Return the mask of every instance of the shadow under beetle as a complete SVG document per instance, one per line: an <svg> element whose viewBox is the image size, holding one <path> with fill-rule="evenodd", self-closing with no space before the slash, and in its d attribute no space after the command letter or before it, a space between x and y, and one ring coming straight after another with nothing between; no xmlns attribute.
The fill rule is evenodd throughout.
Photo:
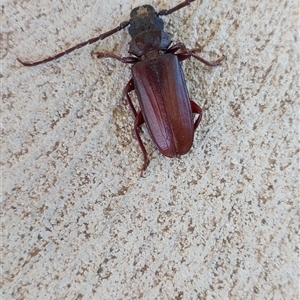
<svg viewBox="0 0 300 300"><path fill-rule="evenodd" d="M121 57L112 53L105 53L93 51L92 55L97 58L113 58L125 63L133 64L131 69L132 77L126 86L125 93L128 103L135 117L134 128L136 137L144 157L142 172L146 169L149 162L147 154L139 133L139 127L145 123L152 139L158 149L163 155L171 158L186 154L192 148L194 133L202 118L202 109L189 98L185 80L180 62L191 57L191 56L208 66L217 66L224 60L225 56L213 62L207 61L195 54L193 50L188 50L182 42L170 46L172 42L169 34L163 31L164 24L160 16L168 15L188 5L196 0L187 0L170 9L156 12L152 6L146 5L134 8L131 12L129 21L122 22L119 26L107 32L46 59L31 63L17 60L25 66L34 66L55 60L77 49L104 39L129 26L128 31L132 38L128 52L133 56ZM135 108L129 94L134 89L140 105L140 112ZM193 114L198 114L195 122Z"/></svg>

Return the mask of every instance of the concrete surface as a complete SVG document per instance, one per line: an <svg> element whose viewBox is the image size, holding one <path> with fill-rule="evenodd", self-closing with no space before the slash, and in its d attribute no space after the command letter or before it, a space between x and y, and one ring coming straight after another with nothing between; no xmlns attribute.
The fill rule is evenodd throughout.
<svg viewBox="0 0 300 300"><path fill-rule="evenodd" d="M166 28L175 41L184 41L188 47L203 46L201 56L213 60L224 54L229 58L221 67L211 69L194 60L182 63L191 97L204 108L204 118L195 136L193 149L180 159L168 159L159 154L150 141L147 130L142 131L151 162L142 179L138 174L143 160L137 143L132 135L133 117L122 99L122 90L130 78L130 66L113 60L93 60L89 53L96 48L126 56L129 37L125 30L104 41L84 48L54 62L31 68L22 67L15 59L39 60L110 29L127 19L132 8L144 4L145 0L127 1L59 1L31 0L20 2L7 0L3 2L2 97L2 163L3 169L2 236L2 299L298 299L298 293L298 140L298 90L299 42L297 34L299 8L296 1L269 1L265 0L237 1L203 0L165 18ZM159 10L177 5L180 0L147 2Z"/></svg>

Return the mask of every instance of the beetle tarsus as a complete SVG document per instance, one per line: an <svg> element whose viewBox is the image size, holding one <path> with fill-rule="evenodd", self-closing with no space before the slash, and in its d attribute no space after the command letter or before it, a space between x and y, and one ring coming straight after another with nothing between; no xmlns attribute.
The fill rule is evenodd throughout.
<svg viewBox="0 0 300 300"><path fill-rule="evenodd" d="M148 166L150 161L149 162L148 158L146 162L145 160L142 168L140 174L141 177L144 177L143 174L144 176L144 173L146 170Z"/></svg>

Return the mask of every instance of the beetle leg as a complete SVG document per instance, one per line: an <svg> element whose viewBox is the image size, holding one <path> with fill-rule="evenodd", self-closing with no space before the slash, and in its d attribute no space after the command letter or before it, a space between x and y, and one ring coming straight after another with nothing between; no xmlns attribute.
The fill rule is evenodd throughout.
<svg viewBox="0 0 300 300"><path fill-rule="evenodd" d="M181 61L182 61L191 57L191 56L202 62L204 64L211 67L218 66L220 65L223 60L226 60L226 56L224 55L220 58L214 61L208 61L195 54L192 50L188 50L188 48L186 52L184 52L176 54L180 62Z"/></svg>
<svg viewBox="0 0 300 300"><path fill-rule="evenodd" d="M201 52L203 47L199 46L196 48L191 49L187 49L184 43L180 42L179 42L175 44L168 49L167 50L166 52L175 54L179 49L181 52L176 54L176 55L181 54L186 54L188 53ZM189 58L190 56L186 57Z"/></svg>
<svg viewBox="0 0 300 300"><path fill-rule="evenodd" d="M190 103L191 103L192 112L199 115L194 124L194 130L196 130L196 129L200 123L202 118L202 110L200 106L193 101L191 99Z"/></svg>
<svg viewBox="0 0 300 300"><path fill-rule="evenodd" d="M186 52L186 50L187 50L185 45L183 43L179 42L180 43L177 43L172 46L168 49L167 50L166 52L169 53L173 53L173 55L176 51L180 50L184 52Z"/></svg>
<svg viewBox="0 0 300 300"><path fill-rule="evenodd" d="M199 56L192 52L192 50L187 50L188 53L189 51L189 55L195 58L200 61L204 64L211 67L215 66L219 66L223 60L226 60L226 56L224 55L218 59L214 61L212 61L210 62L205 60Z"/></svg>
<svg viewBox="0 0 300 300"><path fill-rule="evenodd" d="M138 116L136 115L138 115L136 110L129 95L129 93L135 89L134 87L134 83L132 77L131 79L127 84L124 91L125 95L126 95L127 101L133 113L135 118Z"/></svg>
<svg viewBox="0 0 300 300"><path fill-rule="evenodd" d="M223 55L223 56L215 61L210 62L202 58L194 53L195 51L199 51L201 48L192 49L187 49L184 43L178 43L174 45L167 50L167 53L173 53L178 56L179 61L182 61L191 57L191 56L202 62L204 64L211 67L220 65L223 60L226 60L226 56ZM177 52L179 50L183 51L182 52L175 54L176 50Z"/></svg>
<svg viewBox="0 0 300 300"><path fill-rule="evenodd" d="M141 171L141 174L145 171L149 163L149 162L146 150L143 143L139 133L139 128L143 123L144 125L144 120L143 116L141 112L137 113L137 112L134 106L130 97L129 93L135 89L133 80L131 77L131 79L126 86L124 91L126 95L127 101L133 113L135 118L134 127L135 135L136 137L143 154L144 158L144 163L143 167Z"/></svg>
<svg viewBox="0 0 300 300"><path fill-rule="evenodd" d="M113 53L99 52L98 52L94 50L94 51L91 52L91 55L95 58L99 59L106 58L111 58L116 59L124 63L135 63L139 61L139 59L135 57L121 57Z"/></svg>
<svg viewBox="0 0 300 300"><path fill-rule="evenodd" d="M134 124L134 128L135 134L144 157L144 162L143 167L141 171L141 176L144 170L145 171L149 163L149 158L148 160L147 152L142 141L141 136L140 138L139 127L145 122L143 116L141 112L139 112L135 120Z"/></svg>

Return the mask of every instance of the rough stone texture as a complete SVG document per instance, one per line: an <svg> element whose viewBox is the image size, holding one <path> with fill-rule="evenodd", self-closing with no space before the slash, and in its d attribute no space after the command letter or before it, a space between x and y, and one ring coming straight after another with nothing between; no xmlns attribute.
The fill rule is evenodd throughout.
<svg viewBox="0 0 300 300"><path fill-rule="evenodd" d="M125 1L62 1L29 0L20 2L8 0L3 2L2 97L2 162L3 170L2 235L2 299L298 299L298 208L297 204L298 174L298 90L299 41L297 36L299 6L296 1L241 0L237 1L202 0L165 18L166 28L175 41L184 41L188 47L203 46L201 57L213 60L225 53L228 59L221 67L211 69L194 60L182 63L191 97L204 108L204 116L190 153L179 159L164 158L153 146L145 129L143 135L151 160L143 179L138 174L143 160L137 143L132 135L133 117L122 99L122 90L130 77L130 66L110 59L96 61L89 54L94 48L126 56L129 39L126 29L107 40L86 47L54 62L31 68L22 67L15 58L35 60L49 56L110 29L127 19L132 8L144 4L145 0ZM159 10L177 5L180 0L147 2Z"/></svg>

